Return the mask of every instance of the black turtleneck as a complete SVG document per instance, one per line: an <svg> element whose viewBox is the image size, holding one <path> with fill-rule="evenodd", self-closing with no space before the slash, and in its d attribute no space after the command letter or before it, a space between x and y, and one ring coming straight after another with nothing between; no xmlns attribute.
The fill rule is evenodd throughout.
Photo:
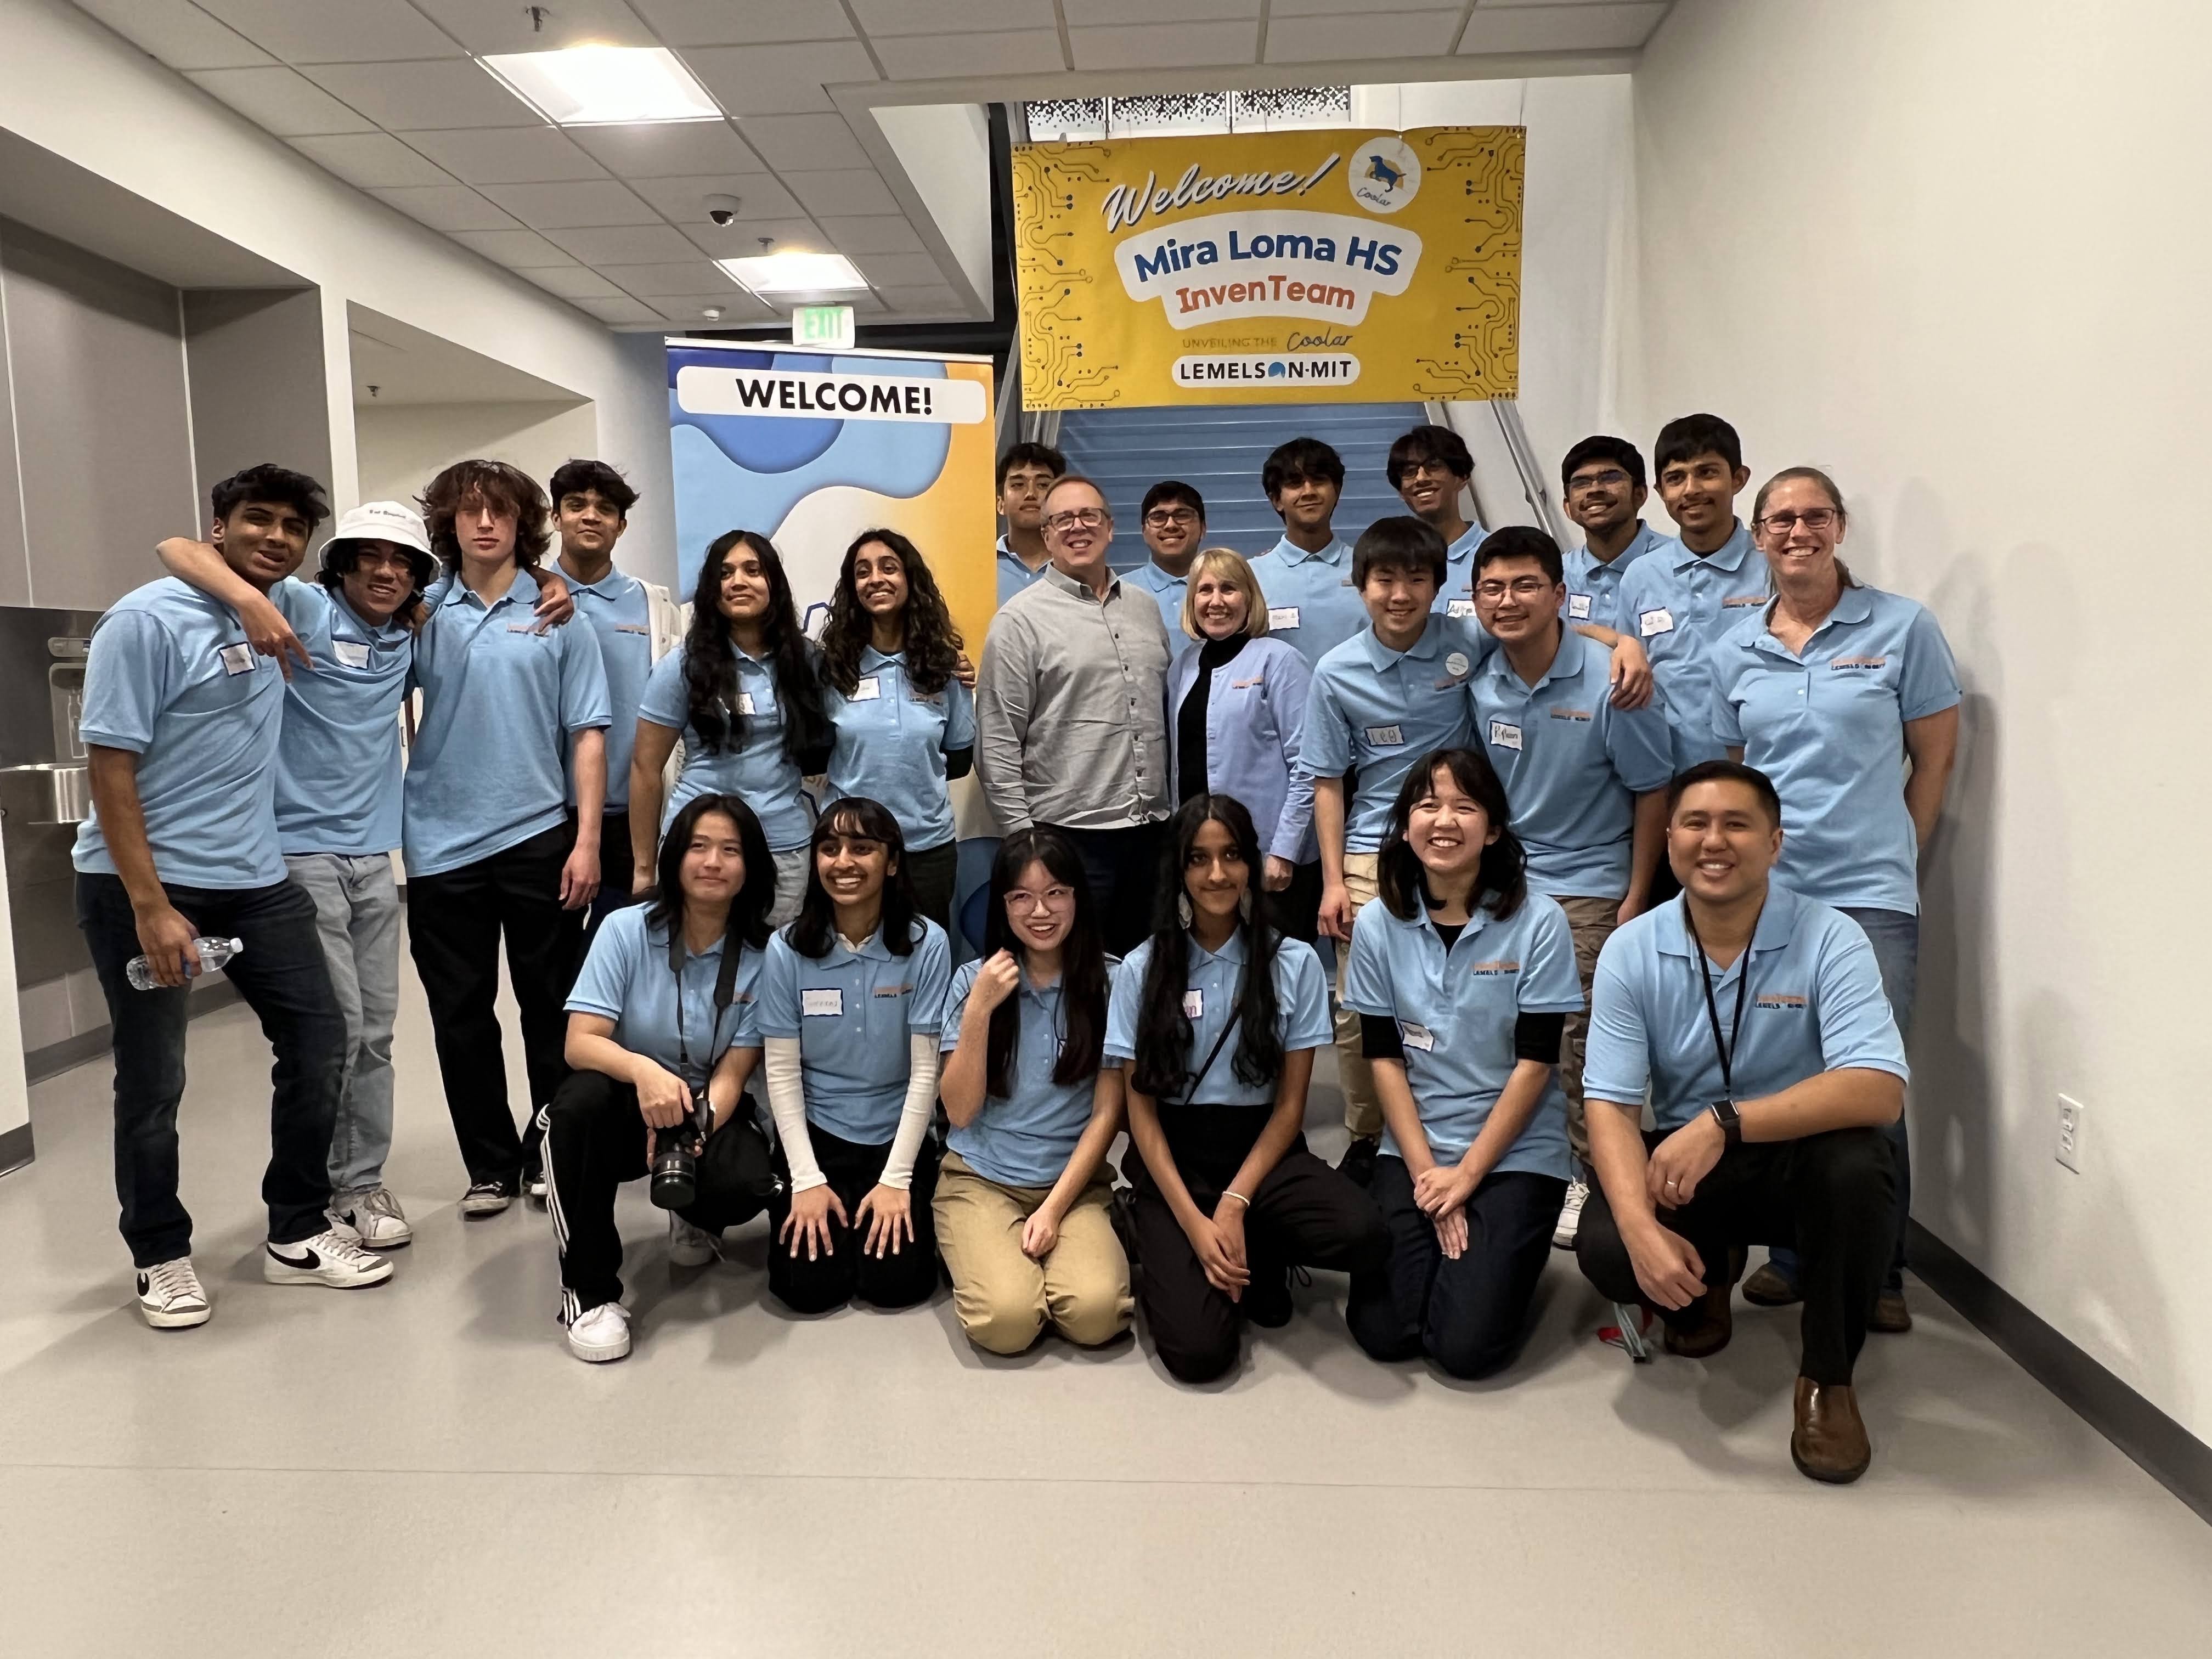
<svg viewBox="0 0 2212 1659"><path fill-rule="evenodd" d="M1236 659L1248 641L1242 631L1224 640L1206 640L1200 645L1198 672L1176 714L1178 761L1176 782L1178 803L1207 791L1207 714L1211 683L1215 671Z"/></svg>

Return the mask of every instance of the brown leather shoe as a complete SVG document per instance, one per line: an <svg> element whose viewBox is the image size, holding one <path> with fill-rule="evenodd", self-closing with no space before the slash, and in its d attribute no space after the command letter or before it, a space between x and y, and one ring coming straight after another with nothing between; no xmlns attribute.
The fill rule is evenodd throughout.
<svg viewBox="0 0 2212 1659"><path fill-rule="evenodd" d="M1871 1462L1871 1446L1850 1385L1820 1384L1800 1375L1796 1382L1791 1455L1799 1472L1810 1479L1831 1484L1848 1484L1860 1478Z"/></svg>
<svg viewBox="0 0 2212 1659"><path fill-rule="evenodd" d="M1802 1299L1798 1287L1775 1268L1771 1262L1764 1265L1744 1283L1743 1292L1746 1300L1757 1306L1773 1307L1793 1305Z"/></svg>
<svg viewBox="0 0 2212 1659"><path fill-rule="evenodd" d="M1881 1291L1869 1321L1869 1330L1887 1334L1901 1334L1911 1330L1913 1321L1902 1289Z"/></svg>
<svg viewBox="0 0 2212 1659"><path fill-rule="evenodd" d="M1732 1335L1732 1293L1746 1264L1746 1251L1741 1247L1731 1247L1726 1276L1721 1282L1709 1288L1696 1304L1701 1315L1697 1324L1683 1330L1668 1323L1662 1340L1665 1352L1678 1357L1703 1359L1725 1348Z"/></svg>

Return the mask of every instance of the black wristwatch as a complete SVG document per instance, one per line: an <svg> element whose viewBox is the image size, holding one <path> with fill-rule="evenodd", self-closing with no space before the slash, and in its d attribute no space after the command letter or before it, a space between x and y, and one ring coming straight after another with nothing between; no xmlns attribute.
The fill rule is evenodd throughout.
<svg viewBox="0 0 2212 1659"><path fill-rule="evenodd" d="M1726 1146L1733 1147L1741 1145L1741 1134L1740 1114L1735 1102L1724 1099L1711 1103L1710 1109L1711 1115L1723 1129Z"/></svg>

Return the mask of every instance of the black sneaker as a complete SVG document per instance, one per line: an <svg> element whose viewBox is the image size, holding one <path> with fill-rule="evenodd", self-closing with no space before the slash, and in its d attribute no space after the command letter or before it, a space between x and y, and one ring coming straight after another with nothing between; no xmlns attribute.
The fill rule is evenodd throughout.
<svg viewBox="0 0 2212 1659"><path fill-rule="evenodd" d="M1255 1325L1266 1328L1279 1328L1287 1325L1293 1313L1288 1272L1282 1269L1268 1270L1255 1267L1253 1278L1242 1297L1242 1308L1247 1319Z"/></svg>
<svg viewBox="0 0 2212 1659"><path fill-rule="evenodd" d="M509 1206L518 1194L518 1184L513 1180L488 1180L472 1182L457 1206L463 1216L478 1217L499 1213Z"/></svg>
<svg viewBox="0 0 2212 1659"><path fill-rule="evenodd" d="M1351 1140L1336 1169L1361 1188L1370 1187L1379 1152L1380 1137L1360 1137Z"/></svg>

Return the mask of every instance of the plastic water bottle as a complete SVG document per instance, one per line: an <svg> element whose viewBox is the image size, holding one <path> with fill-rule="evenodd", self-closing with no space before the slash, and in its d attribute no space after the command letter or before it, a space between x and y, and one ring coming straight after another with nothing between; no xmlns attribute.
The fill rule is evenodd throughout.
<svg viewBox="0 0 2212 1659"><path fill-rule="evenodd" d="M244 950L242 939L203 937L193 940L202 969L211 972L222 967ZM154 971L151 957L142 954L127 963L126 975L133 988L143 991L162 988Z"/></svg>

